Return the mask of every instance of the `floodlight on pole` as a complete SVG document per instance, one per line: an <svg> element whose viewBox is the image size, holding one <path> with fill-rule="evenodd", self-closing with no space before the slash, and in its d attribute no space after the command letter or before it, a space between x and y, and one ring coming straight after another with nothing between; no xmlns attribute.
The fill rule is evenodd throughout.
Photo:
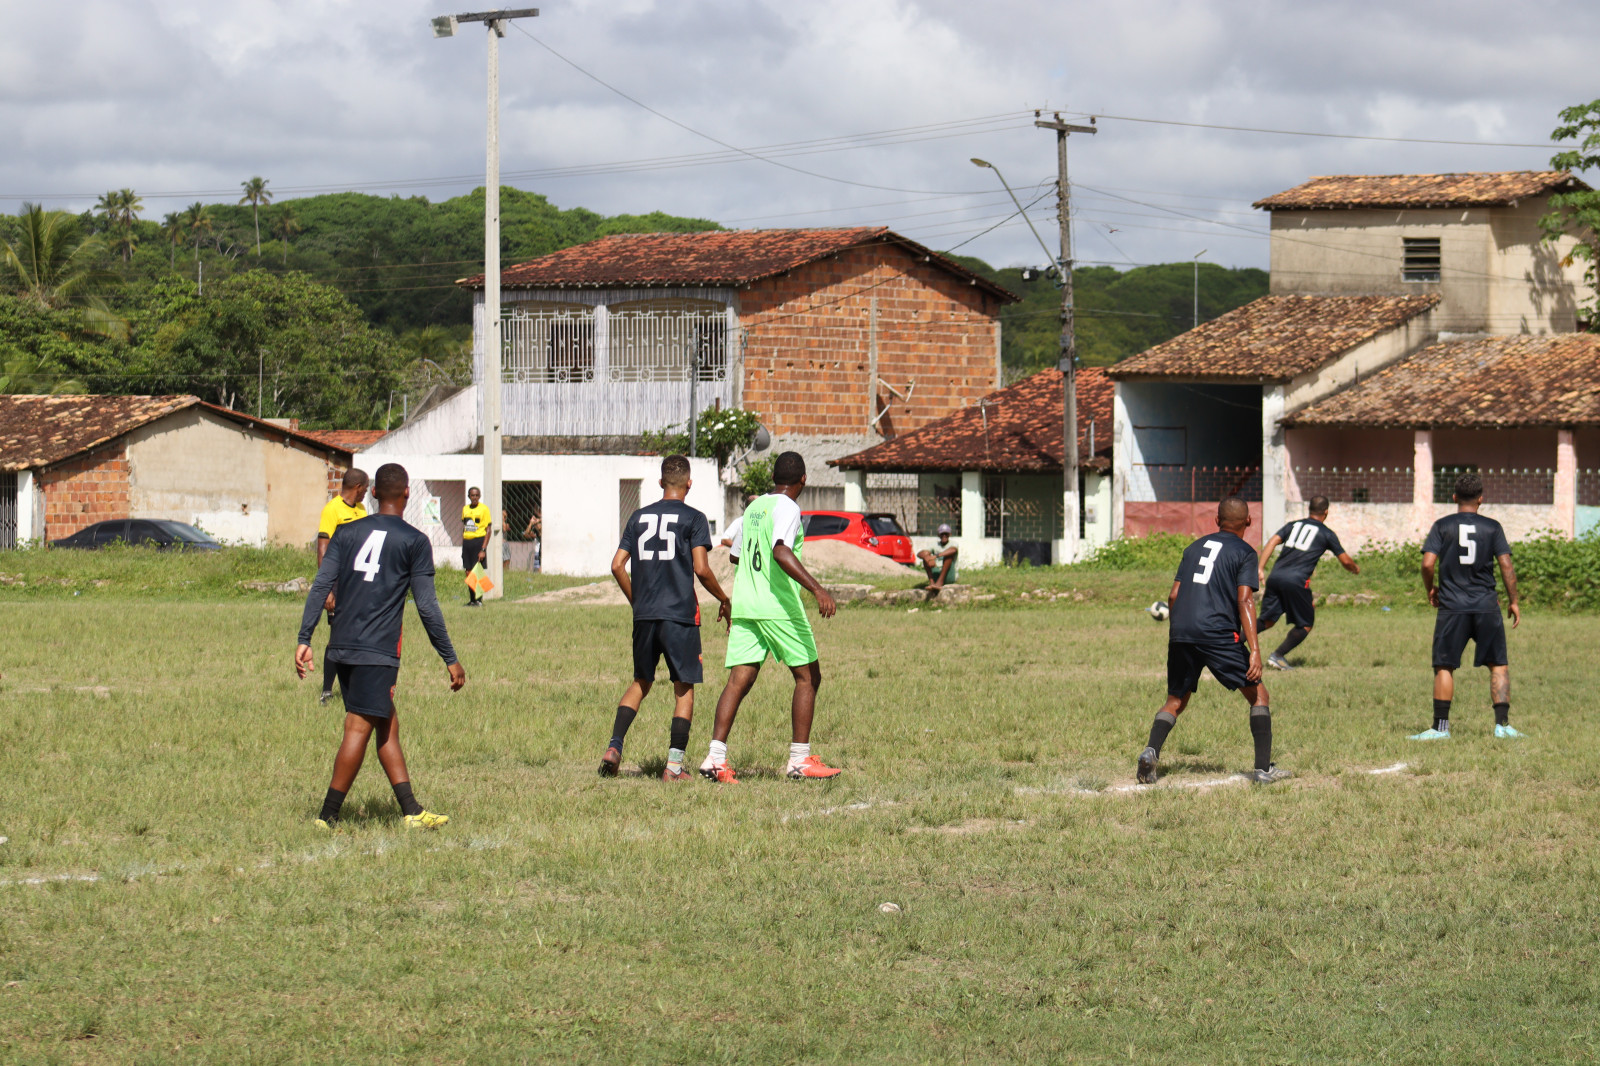
<svg viewBox="0 0 1600 1066"><path fill-rule="evenodd" d="M489 576L493 587L488 596L498 599L504 592L503 552L494 544L494 536L505 537L501 463L503 430L502 417L503 354L500 312L500 176L498 108L499 86L498 40L505 35L508 20L540 15L536 8L461 13L436 17L431 21L434 37L453 37L461 23L483 22L487 29L487 107L485 203L483 371L481 383L484 469L483 500L491 515L491 534L485 542Z"/></svg>
<svg viewBox="0 0 1600 1066"><path fill-rule="evenodd" d="M998 167L988 161L974 157L969 161L979 167L993 170L1015 205L1019 214L1023 217L1050 262L1056 262L1057 258L1048 248L1013 191L1004 178Z"/></svg>

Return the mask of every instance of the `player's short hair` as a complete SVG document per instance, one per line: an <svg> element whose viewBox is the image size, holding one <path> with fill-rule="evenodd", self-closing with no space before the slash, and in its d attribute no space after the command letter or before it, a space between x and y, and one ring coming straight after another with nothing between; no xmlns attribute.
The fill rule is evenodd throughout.
<svg viewBox="0 0 1600 1066"><path fill-rule="evenodd" d="M409 488L409 475L402 465L394 463L388 463L379 467L374 478L373 495L380 501L394 498Z"/></svg>
<svg viewBox="0 0 1600 1066"><path fill-rule="evenodd" d="M773 468L772 476L774 485L797 485L806 475L805 461L799 453L794 451L786 451L777 456Z"/></svg>
<svg viewBox="0 0 1600 1066"><path fill-rule="evenodd" d="M342 489L352 489L367 485L369 479L367 473L359 468L351 467L344 473L341 483Z"/></svg>
<svg viewBox="0 0 1600 1066"><path fill-rule="evenodd" d="M1249 519L1249 511L1247 503L1237 496L1230 496L1218 502L1217 519L1220 525L1237 525Z"/></svg>
<svg viewBox="0 0 1600 1066"><path fill-rule="evenodd" d="M661 465L661 479L667 484L675 487L687 484L690 479L690 464L688 459L680 454L674 454L663 458Z"/></svg>
<svg viewBox="0 0 1600 1066"><path fill-rule="evenodd" d="M1469 501L1481 498L1484 492L1484 484L1481 475L1475 472L1466 472L1457 477L1454 490L1455 499L1459 501Z"/></svg>
<svg viewBox="0 0 1600 1066"><path fill-rule="evenodd" d="M1321 495L1315 495L1310 500L1308 506L1308 514L1327 514L1330 508L1330 502L1327 496Z"/></svg>

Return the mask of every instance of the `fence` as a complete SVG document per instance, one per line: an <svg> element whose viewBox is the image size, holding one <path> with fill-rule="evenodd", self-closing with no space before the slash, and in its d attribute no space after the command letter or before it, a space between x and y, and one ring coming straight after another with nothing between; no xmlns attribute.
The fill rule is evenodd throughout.
<svg viewBox="0 0 1600 1066"><path fill-rule="evenodd" d="M1478 473L1483 479L1486 505L1522 505L1549 506L1554 503L1554 471L1550 469L1480 469L1470 466L1436 467L1433 482L1433 503L1446 504L1453 502L1456 479L1463 473Z"/></svg>
<svg viewBox="0 0 1600 1066"><path fill-rule="evenodd" d="M1579 470L1577 476L1577 501L1578 506L1600 507L1600 468L1589 470Z"/></svg>
<svg viewBox="0 0 1600 1066"><path fill-rule="evenodd" d="M507 481L502 484L503 496L502 522L497 523L495 540L501 547L503 564L509 568L535 570L541 569L542 525L542 483L535 481ZM411 493L404 515L405 520L425 534L436 549L459 552L462 544L461 508L465 505L467 485L465 481L413 478L410 483ZM369 494L366 503L369 513L376 513L376 502Z"/></svg>
<svg viewBox="0 0 1600 1066"><path fill-rule="evenodd" d="M1262 500L1262 475L1259 467L1195 466L1169 464L1133 464L1128 500L1143 502L1214 502L1228 496L1237 496L1247 501L1258 502Z"/></svg>
<svg viewBox="0 0 1600 1066"><path fill-rule="evenodd" d="M1317 496L1325 496L1333 503L1411 503L1414 495L1414 471L1410 468L1319 467L1296 467L1293 472L1301 500L1309 500Z"/></svg>

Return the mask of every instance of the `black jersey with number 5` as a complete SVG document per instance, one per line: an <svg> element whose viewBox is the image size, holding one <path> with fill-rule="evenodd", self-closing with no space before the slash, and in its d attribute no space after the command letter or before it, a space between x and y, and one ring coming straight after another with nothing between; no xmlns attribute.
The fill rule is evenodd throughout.
<svg viewBox="0 0 1600 1066"><path fill-rule="evenodd" d="M699 624L698 600L695 594L692 548L711 548L708 520L703 513L679 500L663 500L634 511L624 529L618 548L631 556L631 572L633 615L636 621L663 620Z"/></svg>
<svg viewBox="0 0 1600 1066"><path fill-rule="evenodd" d="M1331 552L1336 556L1345 553L1335 533L1318 520L1308 517L1285 525L1276 535L1282 543L1278 559L1268 578L1269 584L1291 584L1297 586L1307 586L1324 552Z"/></svg>
<svg viewBox="0 0 1600 1066"><path fill-rule="evenodd" d="M1501 524L1483 515L1460 511L1434 522L1421 551L1437 555L1438 604L1441 611L1462 613L1499 612L1495 568L1498 556L1510 554L1511 549Z"/></svg>
<svg viewBox="0 0 1600 1066"><path fill-rule="evenodd" d="M1185 549L1175 579L1179 586L1170 621L1170 641L1203 644L1237 643L1241 638L1237 593L1239 586L1258 587L1257 553L1251 545L1233 533L1220 530L1197 540Z"/></svg>
<svg viewBox="0 0 1600 1066"><path fill-rule="evenodd" d="M344 524L335 531L307 598L298 643L308 646L328 592L336 594L336 608L326 655L331 661L353 665L399 665L405 600L410 591L433 647L448 665L457 661L435 594L433 548L428 538L397 515L376 514Z"/></svg>

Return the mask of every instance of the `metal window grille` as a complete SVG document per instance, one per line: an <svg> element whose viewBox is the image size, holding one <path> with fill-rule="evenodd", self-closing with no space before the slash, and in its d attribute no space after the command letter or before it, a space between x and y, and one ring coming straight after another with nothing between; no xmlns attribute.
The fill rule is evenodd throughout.
<svg viewBox="0 0 1600 1066"><path fill-rule="evenodd" d="M18 481L16 472L0 472L0 550L10 550L16 548L18 525Z"/></svg>
<svg viewBox="0 0 1600 1066"><path fill-rule="evenodd" d="M1450 503L1454 501L1455 478L1462 472L1476 472L1483 478L1485 506L1491 513L1494 504L1551 506L1554 502L1554 469L1528 468L1480 469L1472 466L1436 467L1434 483L1434 503Z"/></svg>
<svg viewBox="0 0 1600 1066"><path fill-rule="evenodd" d="M1441 240L1437 237L1422 238L1402 238L1403 248L1402 280L1410 282L1438 282L1441 278Z"/></svg>
<svg viewBox="0 0 1600 1066"><path fill-rule="evenodd" d="M1600 469L1579 470L1577 481L1577 505L1582 506L1600 506Z"/></svg>
<svg viewBox="0 0 1600 1066"><path fill-rule="evenodd" d="M908 531L921 535L933 535L940 524L948 524L955 536L962 536L960 486L943 487L933 486L934 496L920 496L916 502L916 513L914 527L908 527Z"/></svg>
<svg viewBox="0 0 1600 1066"><path fill-rule="evenodd" d="M619 479L619 537L625 531L628 520L641 504L642 479Z"/></svg>
<svg viewBox="0 0 1600 1066"><path fill-rule="evenodd" d="M514 569L536 571L542 568L542 483L535 481L508 481L503 483L503 495L505 516L503 545L507 563Z"/></svg>
<svg viewBox="0 0 1600 1066"><path fill-rule="evenodd" d="M1059 539L1064 522L1064 503L1059 492L1046 498L1017 491L1003 475L984 478L983 486L985 523L984 536L1009 541L1047 542Z"/></svg>
<svg viewBox="0 0 1600 1066"><path fill-rule="evenodd" d="M1294 474L1301 501L1308 501L1316 496L1325 496L1333 503L1412 503L1415 482L1413 470L1409 468L1319 467L1295 467Z"/></svg>
<svg viewBox="0 0 1600 1066"><path fill-rule="evenodd" d="M1465 473L1479 472L1477 465L1455 465L1453 466L1435 466L1433 476L1433 493L1432 502L1439 504L1453 503L1456 478Z"/></svg>
<svg viewBox="0 0 1600 1066"><path fill-rule="evenodd" d="M1208 502L1235 495L1248 502L1261 501L1263 484L1260 467L1196 466L1168 464L1134 464L1133 477L1138 494L1129 496L1131 500L1183 502Z"/></svg>

